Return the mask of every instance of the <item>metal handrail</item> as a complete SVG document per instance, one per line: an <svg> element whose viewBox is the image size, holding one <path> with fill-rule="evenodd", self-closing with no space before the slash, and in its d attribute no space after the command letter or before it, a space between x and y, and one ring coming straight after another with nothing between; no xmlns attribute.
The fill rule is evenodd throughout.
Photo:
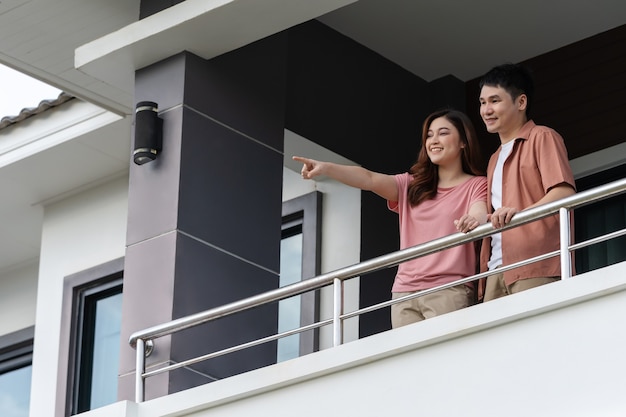
<svg viewBox="0 0 626 417"><path fill-rule="evenodd" d="M144 398L144 377L174 369L227 353L303 331L333 323L334 327L333 335L334 345L342 344L342 323L345 319L395 303L488 276L489 272L474 275L454 282L365 308L346 314L341 311L342 285L343 280L384 269L418 257L424 256L478 240L491 235L559 213L561 221L561 249L556 251L513 264L501 267L503 271L551 257L561 255L562 271L562 278L570 277L571 261L569 254L572 250L597 243L599 237L571 246L569 240L569 210L606 199L622 193L626 192L626 179L621 179L559 200L517 213L508 225L495 230L488 222L467 233L456 233L415 246L387 254L261 294L174 320L133 333L129 339L129 344L137 349L136 366L136 402L142 402ZM147 342L192 327L229 315L268 303L277 301L327 286L334 284L334 309L333 318L325 321L266 338L261 342L254 341L197 358L145 373L145 350ZM626 234L625 230L613 232L611 238Z"/></svg>

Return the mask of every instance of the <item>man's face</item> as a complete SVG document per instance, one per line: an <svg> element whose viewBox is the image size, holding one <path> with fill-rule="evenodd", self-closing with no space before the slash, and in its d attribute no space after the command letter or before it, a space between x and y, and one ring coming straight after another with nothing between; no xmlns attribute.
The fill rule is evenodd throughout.
<svg viewBox="0 0 626 417"><path fill-rule="evenodd" d="M501 139L509 140L514 138L508 136L515 133L525 121L525 94L514 100L512 97L504 88L485 85L482 89L480 95L480 114L486 126L488 132L500 134Z"/></svg>

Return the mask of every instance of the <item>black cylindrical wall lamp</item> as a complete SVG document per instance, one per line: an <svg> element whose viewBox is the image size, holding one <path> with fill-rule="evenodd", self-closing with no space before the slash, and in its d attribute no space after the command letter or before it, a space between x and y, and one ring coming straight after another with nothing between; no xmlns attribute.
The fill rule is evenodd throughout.
<svg viewBox="0 0 626 417"><path fill-rule="evenodd" d="M136 165L142 165L148 162L155 160L162 149L162 120L158 115L158 107L157 103L148 101L137 102L135 113L135 140L133 154L133 159Z"/></svg>

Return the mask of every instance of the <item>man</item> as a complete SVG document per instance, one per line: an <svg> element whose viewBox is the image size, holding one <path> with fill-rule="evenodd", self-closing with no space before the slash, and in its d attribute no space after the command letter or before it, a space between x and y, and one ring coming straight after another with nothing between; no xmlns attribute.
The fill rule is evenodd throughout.
<svg viewBox="0 0 626 417"><path fill-rule="evenodd" d="M488 132L498 134L502 146L490 157L487 172L488 189L487 196L491 222L496 229L509 223L515 214L521 211L575 194L575 184L563 138L551 128L536 125L528 115L533 96L533 79L524 67L514 64L505 64L492 68L480 81L480 113ZM552 282L560 279L560 262L558 256L501 273L496 268L559 249L559 218L555 215L494 235L483 242L481 253L481 271L495 271L486 280L483 302Z"/></svg>

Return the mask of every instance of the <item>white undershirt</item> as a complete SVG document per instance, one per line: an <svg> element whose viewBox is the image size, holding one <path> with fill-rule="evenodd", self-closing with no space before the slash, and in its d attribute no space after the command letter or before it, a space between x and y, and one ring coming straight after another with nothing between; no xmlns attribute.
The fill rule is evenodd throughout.
<svg viewBox="0 0 626 417"><path fill-rule="evenodd" d="M504 163L513 150L514 139L505 144L501 145L501 149L495 168L492 180L491 189L491 201L494 211L502 206L502 189L503 167ZM491 246L491 257L488 263L489 271L494 269L502 264L502 248L501 233L492 235Z"/></svg>

